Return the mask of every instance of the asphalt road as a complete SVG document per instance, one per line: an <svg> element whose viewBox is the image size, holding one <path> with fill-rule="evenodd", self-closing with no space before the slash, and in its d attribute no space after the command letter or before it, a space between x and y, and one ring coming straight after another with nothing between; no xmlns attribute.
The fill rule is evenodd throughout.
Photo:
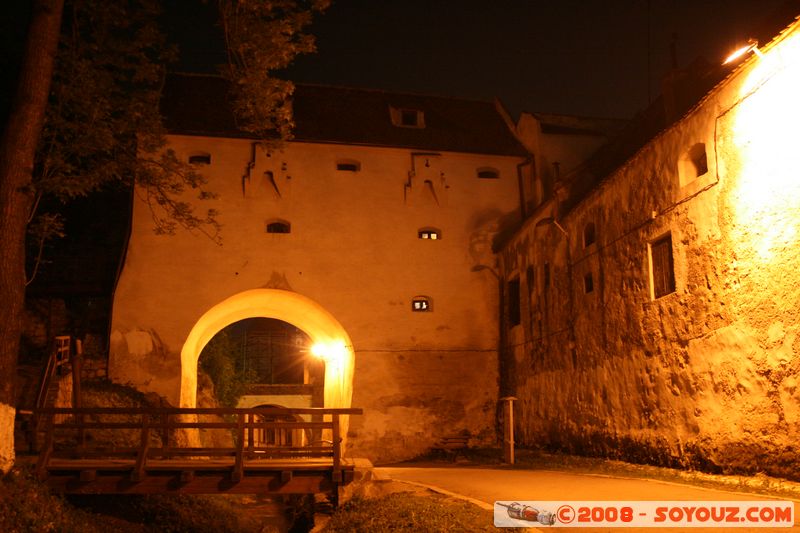
<svg viewBox="0 0 800 533"><path fill-rule="evenodd" d="M473 467L434 467L405 466L401 467L375 467L375 473L395 480L415 483L452 493L483 503L482 508L493 509L495 501L513 502L536 501L602 501L606 502L623 501L656 501L660 502L677 501L755 501L776 500L780 498L712 489L661 481L541 470L524 470L501 468ZM800 531L800 502L794 501L794 526L787 528L740 527L726 529L732 531ZM686 528L660 528L656 529L624 528L592 528L593 531L686 531ZM709 532L709 527L700 530Z"/></svg>

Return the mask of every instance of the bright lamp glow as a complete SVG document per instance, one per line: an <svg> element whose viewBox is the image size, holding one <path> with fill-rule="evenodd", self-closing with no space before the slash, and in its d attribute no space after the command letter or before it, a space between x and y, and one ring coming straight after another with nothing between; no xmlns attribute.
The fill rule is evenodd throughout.
<svg viewBox="0 0 800 533"><path fill-rule="evenodd" d="M316 343L312 346L310 351L312 355L327 362L340 361L344 359L347 354L347 348L343 341L336 341L332 342L320 342Z"/></svg>
<svg viewBox="0 0 800 533"><path fill-rule="evenodd" d="M758 49L758 42L752 39L748 41L748 44L738 49L732 53L727 57L722 65L730 63L743 56L752 50L757 56L762 56L761 52Z"/></svg>
<svg viewBox="0 0 800 533"><path fill-rule="evenodd" d="M741 99L732 116L730 136L733 144L722 150L731 149L727 164L737 178L731 182L734 231L738 248L739 261L755 261L763 266L773 263L779 265L791 251L796 249L800 224L800 182L796 173L800 165L800 153L796 145L796 134L800 119L800 108L797 104L797 92L800 85L800 36L795 35L782 42L779 49L774 49L764 55L764 60L756 63L741 87Z"/></svg>

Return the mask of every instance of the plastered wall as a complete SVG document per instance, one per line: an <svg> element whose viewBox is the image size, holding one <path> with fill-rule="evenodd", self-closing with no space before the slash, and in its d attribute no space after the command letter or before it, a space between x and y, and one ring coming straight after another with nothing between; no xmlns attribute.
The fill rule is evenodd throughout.
<svg viewBox="0 0 800 533"><path fill-rule="evenodd" d="M503 363L518 401L517 434L520 444L656 464L699 468L716 472L759 472L799 479L800 463L796 445L800 438L800 242L800 185L796 136L800 113L796 95L800 87L797 26L764 50L763 58L752 57L679 122L650 142L559 221L566 235L547 217L555 213L554 205L545 205L502 253L505 278L521 277L521 324L510 328L508 354ZM651 243L670 234L676 290L658 298L653 293ZM695 178L680 175L679 160L697 143L705 144L707 172ZM596 225L596 242L585 247L584 230L589 222ZM544 283L546 264L550 269L550 285ZM592 276L592 290L587 293L586 276Z"/></svg>
<svg viewBox="0 0 800 533"><path fill-rule="evenodd" d="M516 166L523 158L452 153L417 155L404 149L297 143L268 154L246 140L172 136L169 142L180 158L203 152L211 154L211 165L198 168L209 177L209 188L219 194L218 200L197 203L198 207L219 209L223 230L221 247L202 235L180 232L173 236L154 235L148 206L138 200L134 208L133 228L124 268L115 294L109 374L113 380L159 393L177 405L191 396L181 391L182 374L188 370L179 357L190 331L205 312L226 299L249 290L264 288L291 291L311 300L337 320L351 340L355 369L352 379L352 406L366 409L364 416L351 418L351 453L365 455L378 462L406 458L422 452L441 436L467 429L484 442L493 442L497 391L497 281L490 271L472 271L476 265L495 266L491 243L501 217L513 216L519 204ZM291 223L290 234L267 234L266 225L275 219ZM424 313L411 312L411 300L417 296L429 297L432 311ZM499 179L478 179L475 173L480 166L498 169ZM436 241L417 238L420 228L435 228L442 237ZM359 162L358 172L336 170L337 161ZM295 317L295 325L303 329L302 317Z"/></svg>

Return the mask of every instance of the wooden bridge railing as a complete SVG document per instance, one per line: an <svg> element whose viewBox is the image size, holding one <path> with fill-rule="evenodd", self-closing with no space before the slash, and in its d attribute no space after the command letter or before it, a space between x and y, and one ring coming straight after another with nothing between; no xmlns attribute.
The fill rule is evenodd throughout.
<svg viewBox="0 0 800 533"><path fill-rule="evenodd" d="M45 438L38 457L37 474L45 480L52 470L80 472L81 479L95 475L97 471L122 465L128 469L130 481L135 483L146 478L150 465L163 471L173 464L176 471L189 476L209 465L227 469L230 482L235 484L241 481L248 471L266 471L273 464L275 470L290 478L293 468L313 468L330 473L332 482L337 485L346 481L342 475L342 437L340 433L340 416L363 413L361 409L291 408L198 408L46 408L35 411L45 422ZM231 445L204 447L193 445L199 442L197 430L217 430L230 435ZM202 420L216 414L216 421ZM305 415L312 420L303 420L299 415ZM288 437L290 432L301 438Z"/></svg>

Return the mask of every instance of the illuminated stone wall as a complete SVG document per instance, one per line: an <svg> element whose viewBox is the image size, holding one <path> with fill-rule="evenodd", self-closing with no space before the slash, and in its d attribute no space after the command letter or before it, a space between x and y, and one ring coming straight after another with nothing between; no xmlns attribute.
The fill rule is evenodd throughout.
<svg viewBox="0 0 800 533"><path fill-rule="evenodd" d="M517 165L525 158L455 153L421 156L404 149L296 143L268 156L245 140L172 135L171 146L182 159L198 153L210 153L211 165L201 167L220 199L198 205L219 209L223 231L221 247L201 235L180 231L174 236L155 236L148 206L138 200L134 208L132 235L114 303L109 374L113 380L164 395L173 405L194 405L196 391L196 358L208 339L229 323L251 316L269 316L293 323L316 341L347 343L348 357L341 370L326 372L325 405L364 407L366 415L352 418L351 453L382 461L408 458L424 451L442 435L468 430L493 443L497 392L497 281L490 270L472 271L476 265L495 265L491 242L503 217L514 216L518 209ZM411 300L418 295L430 297L432 312L412 312ZM289 234L266 233L266 224L277 219L291 223ZM488 166L499 170L500 179L478 179L475 169ZM439 229L441 240L419 239L418 229ZM337 161L359 162L359 171L336 170Z"/></svg>
<svg viewBox="0 0 800 533"><path fill-rule="evenodd" d="M800 151L796 142L800 119L800 33L796 25L763 50L764 58L752 56L684 118L655 138L556 223L549 219L556 205L544 205L503 252L504 276L521 279L521 323L509 330L508 378L517 402L517 439L520 444L657 464L725 471L759 472L800 479L800 387ZM651 244L670 233L676 290L659 298L653 294ZM691 149L701 143L705 145L707 173L698 160L692 173ZM589 222L596 225L596 242L585 247L584 232ZM546 265L550 268L550 285L545 287Z"/></svg>

